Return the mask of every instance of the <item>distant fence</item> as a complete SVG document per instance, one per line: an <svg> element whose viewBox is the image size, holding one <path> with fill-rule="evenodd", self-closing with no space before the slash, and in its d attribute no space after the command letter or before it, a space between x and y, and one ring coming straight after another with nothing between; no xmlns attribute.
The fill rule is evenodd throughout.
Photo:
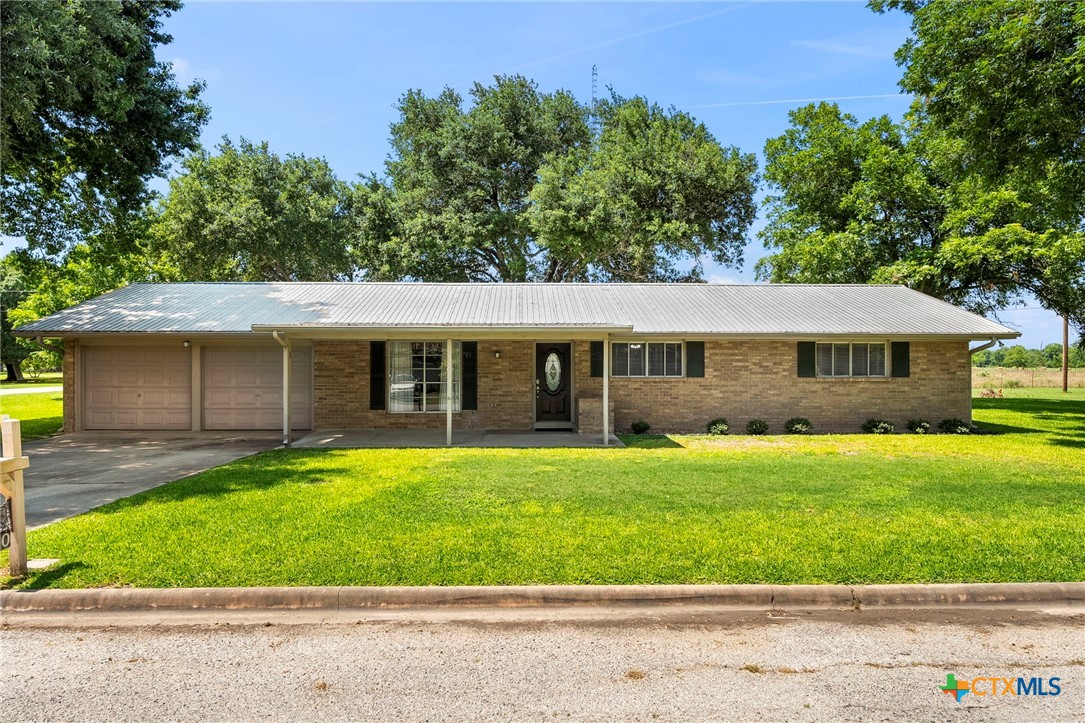
<svg viewBox="0 0 1085 723"><path fill-rule="evenodd" d="M1007 382L1016 382L1015 386L1028 387L1062 387L1062 369L1037 368L973 367L972 372L973 388L981 388L985 386L1000 387L1006 387ZM1069 369L1069 386L1078 388L1085 387L1085 368Z"/></svg>

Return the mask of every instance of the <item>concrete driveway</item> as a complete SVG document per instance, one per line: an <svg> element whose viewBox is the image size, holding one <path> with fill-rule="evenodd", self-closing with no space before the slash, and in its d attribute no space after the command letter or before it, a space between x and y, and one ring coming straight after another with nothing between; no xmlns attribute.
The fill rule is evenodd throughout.
<svg viewBox="0 0 1085 723"><path fill-rule="evenodd" d="M27 526L32 528L79 514L106 503L278 446L282 438L272 433L175 433L83 432L23 443L24 452L31 460L25 476Z"/></svg>

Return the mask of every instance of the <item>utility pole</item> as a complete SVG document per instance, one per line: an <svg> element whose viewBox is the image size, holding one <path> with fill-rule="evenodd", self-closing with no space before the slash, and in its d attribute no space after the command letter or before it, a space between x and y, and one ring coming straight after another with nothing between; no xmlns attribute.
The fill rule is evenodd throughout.
<svg viewBox="0 0 1085 723"><path fill-rule="evenodd" d="M598 90L597 86L598 80L598 76L597 65L592 65L591 96L591 123L593 130L598 134L600 126L598 112Z"/></svg>
<svg viewBox="0 0 1085 723"><path fill-rule="evenodd" d="M1065 394L1068 392L1069 349L1069 329L1068 316L1063 316L1063 338L1062 361L1062 390Z"/></svg>

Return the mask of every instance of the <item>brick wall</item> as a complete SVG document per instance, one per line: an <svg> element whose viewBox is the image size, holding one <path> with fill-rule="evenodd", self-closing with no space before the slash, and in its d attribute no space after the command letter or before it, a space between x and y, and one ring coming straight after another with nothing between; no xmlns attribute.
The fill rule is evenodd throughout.
<svg viewBox="0 0 1085 723"><path fill-rule="evenodd" d="M313 343L314 363L314 429L348 428L367 429L439 429L445 426L445 413L394 413L369 409L370 374L369 341L317 341ZM523 430L532 428L534 404L534 343L530 341L479 341L478 346L478 410L453 414L454 427L461 429L498 429ZM501 351L501 359L495 357L495 351Z"/></svg>
<svg viewBox="0 0 1085 723"><path fill-rule="evenodd" d="M970 360L966 342L912 342L909 378L847 379L798 378L795 341L730 341L705 343L705 378L611 378L609 395L614 407L616 432L628 431L631 422L641 419L651 424L654 431L702 432L708 420L726 416L733 430L743 430L749 419L765 419L775 433L789 417L800 416L810 419L816 431L854 432L870 416L892 420L901 431L909 419L923 417L934 423L952 417L971 420ZM577 391L579 395L601 396L601 378L590 378L589 342L576 343Z"/></svg>
<svg viewBox="0 0 1085 723"><path fill-rule="evenodd" d="M78 427L76 417L77 410L75 385L78 375L76 354L77 342L73 339L64 339L63 372L63 390L62 395L63 417L63 432L67 433L77 431Z"/></svg>

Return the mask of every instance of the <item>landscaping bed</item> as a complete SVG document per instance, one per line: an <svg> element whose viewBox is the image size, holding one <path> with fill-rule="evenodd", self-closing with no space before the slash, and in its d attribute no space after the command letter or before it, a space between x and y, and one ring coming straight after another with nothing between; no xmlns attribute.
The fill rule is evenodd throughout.
<svg viewBox="0 0 1085 723"><path fill-rule="evenodd" d="M1085 578L1085 391L1020 390L1005 399L976 399L975 419L990 435L815 435L628 437L625 449L280 450L268 452L104 506L91 513L30 532L30 557L61 559L59 564L20 583L22 587L308 585L460 585L598 583L868 583L1070 581Z"/></svg>

